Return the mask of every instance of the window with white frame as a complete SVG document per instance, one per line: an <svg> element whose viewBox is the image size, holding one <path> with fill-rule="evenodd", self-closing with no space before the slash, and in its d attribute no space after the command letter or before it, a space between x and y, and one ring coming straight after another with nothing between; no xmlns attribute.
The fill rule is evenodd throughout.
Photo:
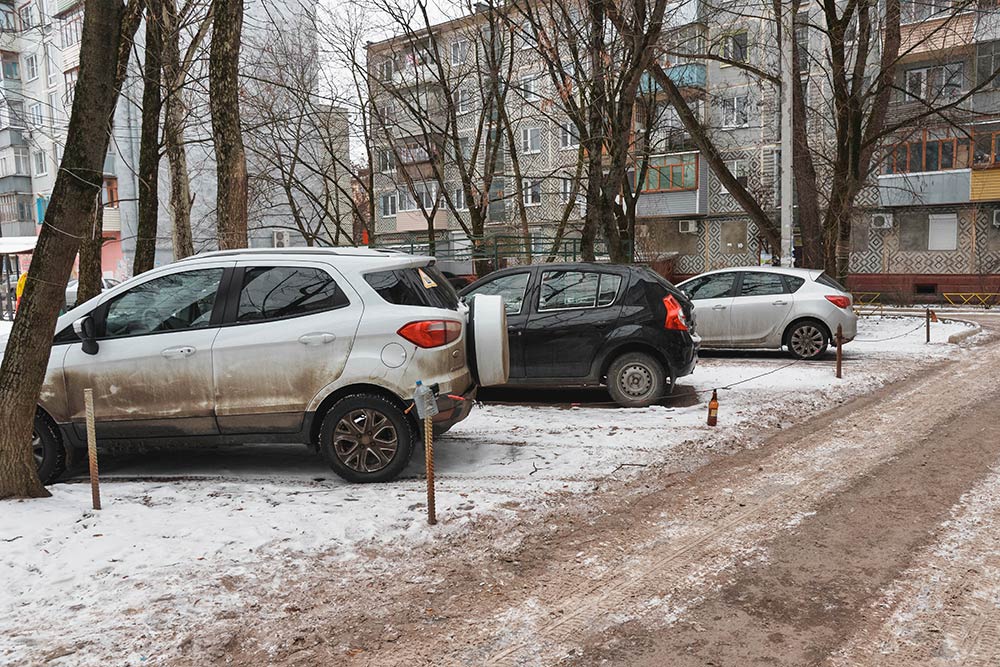
<svg viewBox="0 0 1000 667"><path fill-rule="evenodd" d="M44 46L44 55L46 74L47 86L51 88L56 85L57 82L58 68L52 54L51 44L47 42Z"/></svg>
<svg viewBox="0 0 1000 667"><path fill-rule="evenodd" d="M61 47L65 49L80 43L82 34L83 14L83 3L80 3L77 8L63 18L60 28L61 42Z"/></svg>
<svg viewBox="0 0 1000 667"><path fill-rule="evenodd" d="M570 203L574 198L573 192L576 181L574 178L566 177L560 178L560 200L563 204ZM583 191L582 184L577 187L575 198L575 203L581 207L585 201L585 195Z"/></svg>
<svg viewBox="0 0 1000 667"><path fill-rule="evenodd" d="M47 96L48 107L46 116L50 127L54 126L58 111L59 111L57 92L50 92Z"/></svg>
<svg viewBox="0 0 1000 667"><path fill-rule="evenodd" d="M453 66L458 66L464 63L468 57L469 49L469 40L459 38L453 41L450 48L450 61Z"/></svg>
<svg viewBox="0 0 1000 667"><path fill-rule="evenodd" d="M17 23L16 14L13 8L5 5L0 7L0 30L11 32L15 31Z"/></svg>
<svg viewBox="0 0 1000 667"><path fill-rule="evenodd" d="M964 87L964 63L958 62L936 66L910 69L906 71L904 81L906 93L905 98L906 102L925 101L932 102L942 97L953 97L959 95Z"/></svg>
<svg viewBox="0 0 1000 667"><path fill-rule="evenodd" d="M571 121L566 121L561 124L560 131L560 147L564 149L575 148L579 147L580 142L575 123Z"/></svg>
<svg viewBox="0 0 1000 667"><path fill-rule="evenodd" d="M522 96L525 102L533 102L539 100L539 83L537 78L533 76L528 77L522 77L520 80L520 85Z"/></svg>
<svg viewBox="0 0 1000 667"><path fill-rule="evenodd" d="M24 108L22 101L9 100L7 104L9 116L9 126L13 128L26 128Z"/></svg>
<svg viewBox="0 0 1000 667"><path fill-rule="evenodd" d="M524 21L521 26L520 43L520 48L523 50L534 48L537 44L533 26L530 21Z"/></svg>
<svg viewBox="0 0 1000 667"><path fill-rule="evenodd" d="M990 42L982 42L977 45L977 59L976 63L977 77L977 86L984 88L992 88L996 89L1000 88L1000 41L994 41Z"/></svg>
<svg viewBox="0 0 1000 667"><path fill-rule="evenodd" d="M453 203L456 210L466 210L467 208L464 188L460 186L455 188L453 192Z"/></svg>
<svg viewBox="0 0 1000 667"><path fill-rule="evenodd" d="M458 150L463 160L467 160L471 159L472 149L472 145L471 138L467 136L462 136L458 138ZM456 155L456 162L458 161Z"/></svg>
<svg viewBox="0 0 1000 667"><path fill-rule="evenodd" d="M33 81L39 77L37 54L31 54L24 57L24 69L27 82L28 81Z"/></svg>
<svg viewBox="0 0 1000 667"><path fill-rule="evenodd" d="M20 6L18 12L20 26L22 30L27 30L37 25L36 17L33 4L29 2Z"/></svg>
<svg viewBox="0 0 1000 667"><path fill-rule="evenodd" d="M30 175L29 160L29 154L27 149L23 148L14 148L14 173L17 175Z"/></svg>
<svg viewBox="0 0 1000 667"><path fill-rule="evenodd" d="M379 149L378 154L378 165L380 173L389 173L395 170L395 162L394 155L391 149Z"/></svg>
<svg viewBox="0 0 1000 667"><path fill-rule="evenodd" d="M42 105L41 103L34 103L28 106L28 114L29 122L32 127L41 127L44 123L44 117Z"/></svg>
<svg viewBox="0 0 1000 667"><path fill-rule="evenodd" d="M397 213L397 192L391 192L393 193L383 194L380 199L381 205L381 213L383 217L394 217Z"/></svg>
<svg viewBox="0 0 1000 667"><path fill-rule="evenodd" d="M47 167L47 161L45 151L38 150L33 153L34 176L40 176L48 174Z"/></svg>
<svg viewBox="0 0 1000 667"><path fill-rule="evenodd" d="M722 55L724 59L732 63L745 63L748 59L748 35L746 30L741 31L729 34L723 37L723 44Z"/></svg>
<svg viewBox="0 0 1000 667"><path fill-rule="evenodd" d="M726 166L735 179L746 188L747 182L747 161L743 159L725 160ZM726 195L730 194L724 183L720 180L720 194Z"/></svg>
<svg viewBox="0 0 1000 667"><path fill-rule="evenodd" d="M387 82L392 80L395 70L395 63L392 57L382 61L379 65L379 76L381 81Z"/></svg>
<svg viewBox="0 0 1000 667"><path fill-rule="evenodd" d="M459 114L469 113L473 108L472 91L467 88L460 88L456 93L456 112Z"/></svg>
<svg viewBox="0 0 1000 667"><path fill-rule="evenodd" d="M72 109L75 92L75 87L78 80L79 72L79 68L75 68L64 73L65 95L65 105L67 109Z"/></svg>
<svg viewBox="0 0 1000 667"><path fill-rule="evenodd" d="M524 179L522 182L522 199L524 206L536 206L541 204L541 195L542 181L539 179Z"/></svg>
<svg viewBox="0 0 1000 667"><path fill-rule="evenodd" d="M533 154L541 152L541 128L535 127L526 127L521 129L521 145L522 153L527 154Z"/></svg>
<svg viewBox="0 0 1000 667"><path fill-rule="evenodd" d="M932 214L928 216L928 251L953 251L957 249L958 229L958 219L955 213L948 214Z"/></svg>
<svg viewBox="0 0 1000 667"><path fill-rule="evenodd" d="M723 113L723 127L731 128L740 127L746 127L749 123L749 115L748 110L749 104L747 95L726 96L722 101Z"/></svg>
<svg viewBox="0 0 1000 667"><path fill-rule="evenodd" d="M412 211L421 209L428 211L434 207L437 200L437 186L436 182L423 181L414 183L412 193L408 188L399 191L398 208L399 211Z"/></svg>

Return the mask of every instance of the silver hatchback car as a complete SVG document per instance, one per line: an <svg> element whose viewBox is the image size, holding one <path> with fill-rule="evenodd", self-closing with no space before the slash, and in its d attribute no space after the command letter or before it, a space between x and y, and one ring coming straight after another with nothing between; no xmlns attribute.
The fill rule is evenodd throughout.
<svg viewBox="0 0 1000 667"><path fill-rule="evenodd" d="M705 273L677 284L694 302L698 333L702 339L702 348L740 348L787 349L795 358L810 359L823 355L840 325L845 342L853 340L857 330L857 317L852 308L852 295L842 286L820 270L760 266L724 269Z"/></svg>

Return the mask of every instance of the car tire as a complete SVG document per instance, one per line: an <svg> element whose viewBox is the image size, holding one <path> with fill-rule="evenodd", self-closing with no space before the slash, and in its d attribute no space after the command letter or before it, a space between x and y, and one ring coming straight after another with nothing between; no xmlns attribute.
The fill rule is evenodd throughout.
<svg viewBox="0 0 1000 667"><path fill-rule="evenodd" d="M662 397L666 380L666 375L662 364L648 353L630 352L617 357L610 365L607 375L607 386L613 400L622 407L647 407Z"/></svg>
<svg viewBox="0 0 1000 667"><path fill-rule="evenodd" d="M789 352L794 358L806 360L818 358L827 350L829 343L829 336L826 326L817 320L810 319L797 322L790 327L786 335L785 340Z"/></svg>
<svg viewBox="0 0 1000 667"><path fill-rule="evenodd" d="M32 450L39 478L43 484L48 485L54 483L64 473L66 465L66 454L65 449L51 422L42 413L36 413L34 421L32 439Z"/></svg>
<svg viewBox="0 0 1000 667"><path fill-rule="evenodd" d="M356 483L390 482L405 469L412 455L416 438L410 422L400 407L385 397L373 394L355 394L341 399L328 411L321 426L319 448L332 470L345 480Z"/></svg>

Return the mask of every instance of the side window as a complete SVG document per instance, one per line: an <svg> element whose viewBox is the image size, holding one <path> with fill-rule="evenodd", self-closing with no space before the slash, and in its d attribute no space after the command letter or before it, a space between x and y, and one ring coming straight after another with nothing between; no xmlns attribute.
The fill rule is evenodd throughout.
<svg viewBox="0 0 1000 667"><path fill-rule="evenodd" d="M348 299L330 275L321 269L304 267L247 267L244 274L236 320L240 322L252 322L290 317L339 308L348 305Z"/></svg>
<svg viewBox="0 0 1000 667"><path fill-rule="evenodd" d="M221 267L170 274L137 285L109 303L104 325L104 335L108 337L119 337L208 327L214 310L217 292L224 271Z"/></svg>
<svg viewBox="0 0 1000 667"><path fill-rule="evenodd" d="M614 303L616 297L622 280L620 276L613 274L600 274L600 283L598 299L598 307L608 306Z"/></svg>
<svg viewBox="0 0 1000 667"><path fill-rule="evenodd" d="M600 274L575 271L547 271L542 273L541 292L539 299L539 311L576 308L588 308L595 307L597 302Z"/></svg>
<svg viewBox="0 0 1000 667"><path fill-rule="evenodd" d="M803 278L795 276L784 275L783 277L787 288L787 293L795 293L801 288L805 281Z"/></svg>
<svg viewBox="0 0 1000 667"><path fill-rule="evenodd" d="M781 294L785 293L785 288L781 274L758 272L745 272L743 276L739 296L759 296Z"/></svg>
<svg viewBox="0 0 1000 667"><path fill-rule="evenodd" d="M472 291L470 295L477 294L500 295L503 299L507 316L521 313L530 276L530 273L518 273L511 275L503 276L484 284Z"/></svg>
<svg viewBox="0 0 1000 667"><path fill-rule="evenodd" d="M715 298L722 298L730 296L735 281L736 273L729 272L710 275L705 277L698 282L694 282L686 286L685 290L689 295L692 300L708 299Z"/></svg>

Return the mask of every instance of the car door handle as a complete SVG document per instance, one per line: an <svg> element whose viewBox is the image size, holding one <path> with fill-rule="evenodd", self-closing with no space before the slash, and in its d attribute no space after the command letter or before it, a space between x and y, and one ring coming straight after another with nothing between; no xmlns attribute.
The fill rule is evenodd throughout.
<svg viewBox="0 0 1000 667"><path fill-rule="evenodd" d="M783 305L787 305L788 303L787 301L783 300L777 300L772 302L772 305L779 305L777 306Z"/></svg>
<svg viewBox="0 0 1000 667"><path fill-rule="evenodd" d="M177 347L164 349L161 354L164 358L171 359L180 359L190 357L196 352L196 348L189 346L183 346L181 347Z"/></svg>
<svg viewBox="0 0 1000 667"><path fill-rule="evenodd" d="M724 310L728 307L725 305L717 304L719 305L715 305L711 308L714 310Z"/></svg>
<svg viewBox="0 0 1000 667"><path fill-rule="evenodd" d="M305 345L321 345L331 343L336 339L336 335L328 332L307 333L298 338L298 342Z"/></svg>
<svg viewBox="0 0 1000 667"><path fill-rule="evenodd" d="M513 327L508 327L507 332L512 335L519 336L523 333L520 329Z"/></svg>

